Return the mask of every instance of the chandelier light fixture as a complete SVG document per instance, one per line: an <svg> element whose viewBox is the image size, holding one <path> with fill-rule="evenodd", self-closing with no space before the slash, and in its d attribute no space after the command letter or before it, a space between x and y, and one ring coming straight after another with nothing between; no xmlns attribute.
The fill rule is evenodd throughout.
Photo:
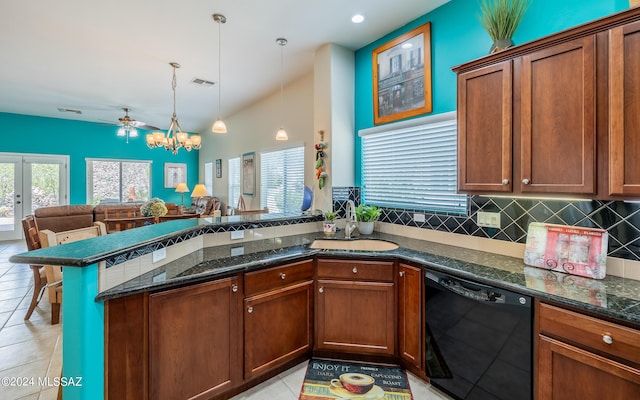
<svg viewBox="0 0 640 400"><path fill-rule="evenodd" d="M276 42L281 48L281 69L280 74L281 78L280 93L280 121L281 125L279 130L277 131L275 139L279 141L284 141L288 140L288 135L286 131L283 127L284 112L283 97L283 47L289 42L284 38L277 38Z"/></svg>
<svg viewBox="0 0 640 400"><path fill-rule="evenodd" d="M146 142L148 147L152 149L155 148L164 147L167 151L171 150L174 155L177 154L179 149L183 148L188 151L192 149L199 150L201 147L201 135L190 135L182 130L177 119L176 110L176 69L180 67L179 63L173 62L169 63L173 68L172 88L173 94L173 113L170 125L166 133L159 131L154 132L146 135Z"/></svg>
<svg viewBox="0 0 640 400"><path fill-rule="evenodd" d="M218 59L219 63L218 68L218 119L214 123L212 127L212 133L227 133L227 128L225 123L221 118L221 24L225 24L227 20L224 15L216 13L212 15L213 19L218 25L219 30L218 39Z"/></svg>

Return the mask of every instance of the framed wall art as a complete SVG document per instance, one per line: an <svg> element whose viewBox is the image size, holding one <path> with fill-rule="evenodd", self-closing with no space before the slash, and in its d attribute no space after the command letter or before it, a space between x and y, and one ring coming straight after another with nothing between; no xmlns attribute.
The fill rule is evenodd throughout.
<svg viewBox="0 0 640 400"><path fill-rule="evenodd" d="M216 178L222 178L221 163L221 159L216 159L215 163L216 171Z"/></svg>
<svg viewBox="0 0 640 400"><path fill-rule="evenodd" d="M164 163L164 188L175 188L178 184L182 182L186 183L187 173L187 163Z"/></svg>
<svg viewBox="0 0 640 400"><path fill-rule="evenodd" d="M373 78L374 124L378 125L427 113L432 112L431 52L430 41L430 23L426 23L373 50L372 64Z"/></svg>
<svg viewBox="0 0 640 400"><path fill-rule="evenodd" d="M243 195L254 195L255 191L255 152L249 152L242 155L242 177Z"/></svg>

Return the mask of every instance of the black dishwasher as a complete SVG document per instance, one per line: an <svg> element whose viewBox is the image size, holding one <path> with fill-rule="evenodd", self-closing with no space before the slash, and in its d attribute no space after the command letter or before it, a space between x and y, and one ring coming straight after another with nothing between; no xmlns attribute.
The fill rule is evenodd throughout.
<svg viewBox="0 0 640 400"><path fill-rule="evenodd" d="M434 271L425 271L426 357L426 370L432 384L457 399L526 400L532 398L532 298L527 296L469 281Z"/></svg>

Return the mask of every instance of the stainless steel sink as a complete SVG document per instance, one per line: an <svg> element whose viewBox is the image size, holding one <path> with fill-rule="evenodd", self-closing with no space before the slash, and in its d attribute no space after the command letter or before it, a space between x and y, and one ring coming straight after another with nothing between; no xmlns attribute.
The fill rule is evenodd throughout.
<svg viewBox="0 0 640 400"><path fill-rule="evenodd" d="M395 243L382 240L367 239L353 240L325 239L316 239L310 246L310 248L315 249L338 250L375 251L388 251L397 249L399 246Z"/></svg>

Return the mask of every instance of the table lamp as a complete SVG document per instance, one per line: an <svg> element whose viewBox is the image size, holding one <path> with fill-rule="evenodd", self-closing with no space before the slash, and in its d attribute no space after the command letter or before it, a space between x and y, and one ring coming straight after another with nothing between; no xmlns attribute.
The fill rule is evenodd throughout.
<svg viewBox="0 0 640 400"><path fill-rule="evenodd" d="M177 192L181 194L181 210L185 209L184 208L184 193L189 191L190 190L186 184L187 183L178 183L178 184L176 187L175 192Z"/></svg>
<svg viewBox="0 0 640 400"><path fill-rule="evenodd" d="M204 184L197 184L194 188L193 192L191 193L191 197L194 198L200 198L204 196L208 196L209 194Z"/></svg>

